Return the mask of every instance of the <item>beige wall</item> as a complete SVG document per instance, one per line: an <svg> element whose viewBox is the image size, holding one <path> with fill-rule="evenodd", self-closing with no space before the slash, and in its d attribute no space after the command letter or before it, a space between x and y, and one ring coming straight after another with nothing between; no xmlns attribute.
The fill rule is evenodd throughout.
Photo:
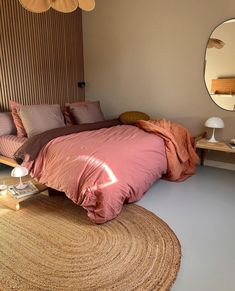
<svg viewBox="0 0 235 291"><path fill-rule="evenodd" d="M229 18L235 17L235 0L229 0L136 0L97 0L96 9L92 12L83 14L84 53L85 59L86 99L101 100L104 112L107 117L118 116L122 111L133 110L140 110L149 113L153 118L163 116L180 122L189 128L194 135L204 129L203 124L206 119L211 116L219 116L225 120L226 129L216 131L221 138L228 139L235 136L235 113L221 109L209 97L204 80L204 61L206 44L211 33L216 26Z"/></svg>

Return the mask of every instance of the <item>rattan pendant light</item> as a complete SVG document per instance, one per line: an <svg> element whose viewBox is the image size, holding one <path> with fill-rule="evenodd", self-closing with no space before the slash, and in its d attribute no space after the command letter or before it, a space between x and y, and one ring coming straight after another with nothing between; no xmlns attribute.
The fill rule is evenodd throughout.
<svg viewBox="0 0 235 291"><path fill-rule="evenodd" d="M30 12L39 13L45 12L51 8L55 9L55 10L60 12L67 13L75 11L78 7L81 9L85 11L90 11L94 9L95 7L95 0L19 0L22 6Z"/></svg>
<svg viewBox="0 0 235 291"><path fill-rule="evenodd" d="M208 42L207 48L214 48L219 49L223 48L225 44L222 40L214 38L210 38Z"/></svg>

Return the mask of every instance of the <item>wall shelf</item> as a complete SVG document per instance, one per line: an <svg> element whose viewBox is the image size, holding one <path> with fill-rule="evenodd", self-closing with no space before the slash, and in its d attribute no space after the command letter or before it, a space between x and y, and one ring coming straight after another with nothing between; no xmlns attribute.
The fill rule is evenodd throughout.
<svg viewBox="0 0 235 291"><path fill-rule="evenodd" d="M211 86L211 92L212 94L223 95L235 95L235 78L225 78L221 79L212 79Z"/></svg>

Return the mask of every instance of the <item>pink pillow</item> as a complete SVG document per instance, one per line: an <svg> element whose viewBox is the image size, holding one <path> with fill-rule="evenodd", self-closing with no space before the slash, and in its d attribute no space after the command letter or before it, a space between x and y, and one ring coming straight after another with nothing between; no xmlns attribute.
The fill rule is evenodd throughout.
<svg viewBox="0 0 235 291"><path fill-rule="evenodd" d="M85 101L81 101L70 103L65 103L64 107L64 111L63 112L65 120L66 126L69 126L76 125L76 122L74 118L70 109L70 105L72 107L76 106L80 106L82 104L92 103L92 101L88 101L89 100Z"/></svg>
<svg viewBox="0 0 235 291"><path fill-rule="evenodd" d="M70 103L66 103L65 106L68 107L78 106L84 104L93 103L93 101L85 100L87 101L81 101Z"/></svg>
<svg viewBox="0 0 235 291"><path fill-rule="evenodd" d="M27 135L25 130L21 119L18 114L17 109L24 105L22 105L17 103L13 101L10 101L10 106L13 119L15 126L17 130L17 136L20 137L26 137Z"/></svg>
<svg viewBox="0 0 235 291"><path fill-rule="evenodd" d="M100 102L98 101L93 102L87 101L89 102L78 102L69 104L70 110L74 119L76 124L89 123L93 123L105 120L102 112L100 106Z"/></svg>
<svg viewBox="0 0 235 291"><path fill-rule="evenodd" d="M65 120L66 126L71 126L75 124L75 122L71 112L70 111L70 107L65 105L64 108L63 113Z"/></svg>
<svg viewBox="0 0 235 291"><path fill-rule="evenodd" d="M11 135L16 134L16 128L14 124L13 117L12 119L12 114L9 112L0 112L0 136L7 135Z"/></svg>

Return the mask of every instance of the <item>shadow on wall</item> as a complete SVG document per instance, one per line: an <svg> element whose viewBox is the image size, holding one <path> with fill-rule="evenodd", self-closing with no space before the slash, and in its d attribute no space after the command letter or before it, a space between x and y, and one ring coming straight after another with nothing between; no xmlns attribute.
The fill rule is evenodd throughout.
<svg viewBox="0 0 235 291"><path fill-rule="evenodd" d="M195 117L186 116L182 117L173 117L170 119L176 122L187 128L193 136L201 134L201 133L206 131L204 124L205 120L200 117Z"/></svg>

